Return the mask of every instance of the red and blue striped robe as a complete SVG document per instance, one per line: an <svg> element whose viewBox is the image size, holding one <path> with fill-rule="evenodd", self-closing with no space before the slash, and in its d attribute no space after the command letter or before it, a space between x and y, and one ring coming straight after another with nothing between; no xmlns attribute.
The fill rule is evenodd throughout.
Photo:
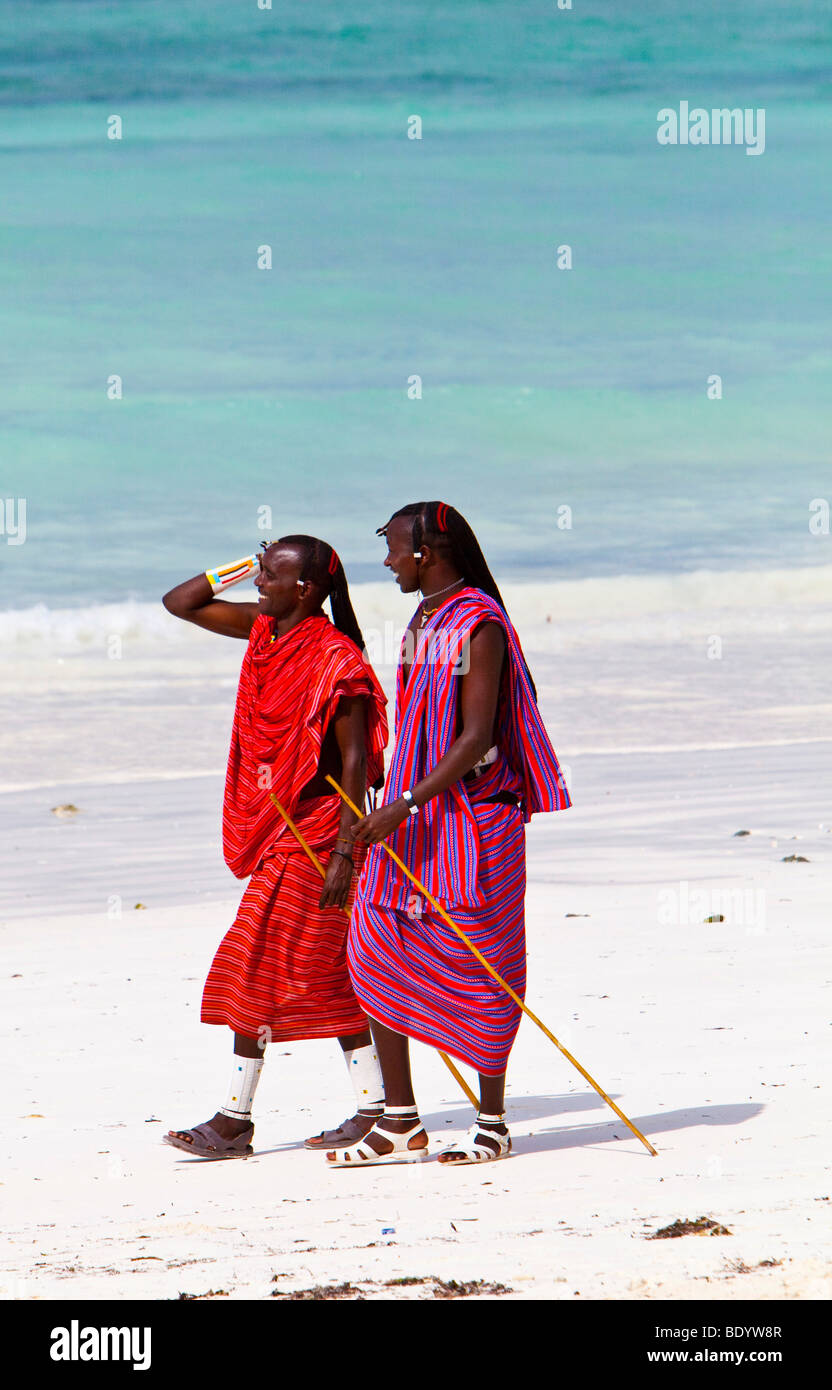
<svg viewBox="0 0 832 1390"><path fill-rule="evenodd" d="M458 735L459 675L456 668L473 631L486 620L500 625L507 647L496 720L497 760L480 778L456 783L432 799L387 839L391 846L521 999L525 990L525 823L533 813L568 808L570 801L558 762L539 714L517 635L502 608L481 590L468 587L444 603L421 630L407 686L399 665L396 700L396 741L384 796L385 805L419 782L449 750ZM502 1075L519 1025L520 1010L378 844L369 849L357 890L348 943L348 962L354 989L369 1016L394 1030L452 1053L487 1075ZM521 803L520 808L488 800L498 793L512 793Z"/></svg>

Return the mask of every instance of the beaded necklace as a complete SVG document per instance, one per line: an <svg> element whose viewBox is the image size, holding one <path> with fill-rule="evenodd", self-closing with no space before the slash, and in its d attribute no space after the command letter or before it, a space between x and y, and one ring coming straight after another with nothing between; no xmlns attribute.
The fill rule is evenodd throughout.
<svg viewBox="0 0 832 1390"><path fill-rule="evenodd" d="M437 605L432 609L425 608L424 605L427 601L426 597L422 602L422 611L419 624L420 629L424 627L428 618L437 612L441 605ZM455 587L458 583L465 583L464 578L453 582L444 588L431 594L429 599L433 599Z"/></svg>

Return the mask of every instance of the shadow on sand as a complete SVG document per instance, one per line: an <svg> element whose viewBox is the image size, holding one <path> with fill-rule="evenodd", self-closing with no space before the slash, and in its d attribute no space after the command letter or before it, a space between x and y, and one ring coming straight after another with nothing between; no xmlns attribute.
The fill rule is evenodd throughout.
<svg viewBox="0 0 832 1390"><path fill-rule="evenodd" d="M548 1111L537 1110L537 1116L524 1109L521 1102L512 1113L515 1123L536 1118L601 1107L610 1118L600 1117L592 1123L539 1127L530 1135L516 1137L515 1148L520 1153L550 1151L626 1141L646 1157L651 1157L642 1144L598 1097L555 1097ZM630 1115L631 1122L661 1151L660 1135L700 1126L735 1127L746 1123L762 1113L766 1106L755 1103L738 1103L721 1105L694 1105L681 1109L643 1115ZM579 1099L584 1103L580 1105L563 1105L558 1102ZM544 1097L534 1097L535 1105L542 1101Z"/></svg>
<svg viewBox="0 0 832 1390"><path fill-rule="evenodd" d="M643 1145L594 1093L586 1094L569 1093L557 1096L544 1095L515 1098L507 1102L507 1118L510 1126L525 1126L528 1122L604 1109L610 1118L599 1117L590 1123L537 1127L531 1135L514 1135L514 1152L520 1154L576 1148L626 1141L646 1157L650 1157ZM739 1103L713 1106L692 1106L679 1110L629 1117L639 1130L660 1149L659 1135L704 1125L723 1127L739 1126L757 1117L766 1107L760 1104ZM455 1107L421 1113L423 1121L433 1141L441 1139L446 1128L449 1135L455 1131L467 1129L473 1121L471 1107ZM254 1158L303 1148L303 1139L255 1150ZM189 1159L183 1155L184 1162L205 1162L205 1159Z"/></svg>

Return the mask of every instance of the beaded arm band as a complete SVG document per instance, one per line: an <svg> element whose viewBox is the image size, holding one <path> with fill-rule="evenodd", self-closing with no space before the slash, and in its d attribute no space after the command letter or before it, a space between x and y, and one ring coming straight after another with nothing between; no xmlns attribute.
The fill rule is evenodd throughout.
<svg viewBox="0 0 832 1390"><path fill-rule="evenodd" d="M260 558L256 555L250 555L233 562L210 569L205 572L214 594L218 593L227 588L246 579L258 566Z"/></svg>

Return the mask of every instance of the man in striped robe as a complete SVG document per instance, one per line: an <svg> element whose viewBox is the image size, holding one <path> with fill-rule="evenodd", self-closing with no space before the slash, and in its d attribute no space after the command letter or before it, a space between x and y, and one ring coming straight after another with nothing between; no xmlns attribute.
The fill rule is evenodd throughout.
<svg viewBox="0 0 832 1390"><path fill-rule="evenodd" d="M359 885L349 936L348 959L354 988L371 1020L384 1076L386 1104L383 1116L360 1143L327 1154L329 1161L360 1165L413 1160L426 1154L428 1139L418 1117L411 1083L407 1039L413 1037L464 1060L479 1072L481 1102L477 1121L467 1137L439 1154L443 1162L477 1162L505 1156L511 1147L504 1116L505 1071L522 1011L381 848L384 838L521 999L525 988L525 823L536 812L569 807L569 795L537 708L536 693L517 638L473 532L456 510L436 501L405 507L382 530L389 546L386 561L404 593L421 589L424 597L406 632L397 684L396 739L383 805L352 828L355 842L371 844Z"/></svg>
<svg viewBox="0 0 832 1390"><path fill-rule="evenodd" d="M367 1019L351 987L346 964L347 917L343 909L352 902L355 848L348 834L355 817L324 779L331 772L360 805L369 786L380 785L387 737L385 697L363 653L363 641L350 601L343 569L332 547L309 536L289 536L255 556L195 577L164 596L168 611L211 631L248 640L238 690L224 798L223 841L226 863L238 878L250 877L235 921L218 948L204 988L201 1021L229 1026L235 1034L232 1076L226 1103L210 1120L189 1130L168 1131L165 1143L205 1158L239 1157L252 1153L251 1105L268 1042L338 1036L358 1100L357 1113L335 1129L306 1141L310 1149L346 1145L363 1135L381 1111L383 1088ZM228 603L214 595L252 572L259 592L258 603ZM323 883L271 798L276 797L327 869ZM323 598L330 597L333 622L321 610Z"/></svg>

